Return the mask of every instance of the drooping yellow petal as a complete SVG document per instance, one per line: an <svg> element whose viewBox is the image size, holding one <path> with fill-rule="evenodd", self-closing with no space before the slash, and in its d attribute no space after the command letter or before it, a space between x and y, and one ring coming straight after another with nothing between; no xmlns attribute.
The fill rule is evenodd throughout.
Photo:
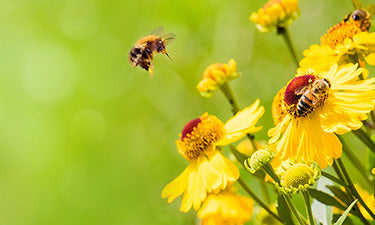
<svg viewBox="0 0 375 225"><path fill-rule="evenodd" d="M291 120L291 117L288 113L281 122L275 127L268 130L268 136L272 137L271 138L269 141L270 144L272 144L274 143L280 138L281 134L285 132L285 126L286 128L289 124Z"/></svg>
<svg viewBox="0 0 375 225"><path fill-rule="evenodd" d="M237 194L232 190L224 190L217 194L209 194L209 195L204 203L198 213L198 217L202 220L202 225L207 225L211 224L216 225L226 225L231 224L235 225L242 224L248 220L249 220L252 214L253 204L252 200L244 196Z"/></svg>
<svg viewBox="0 0 375 225"><path fill-rule="evenodd" d="M171 182L163 189L161 194L162 198L168 198L168 203L170 203L176 198L182 194L183 194L186 188L191 171L192 173L192 169L189 165L176 179Z"/></svg>
<svg viewBox="0 0 375 225"><path fill-rule="evenodd" d="M239 112L233 117L227 121L224 127L226 134L223 138L216 143L216 145L226 145L234 142L239 140L244 137L247 133L251 133L259 131L263 127L256 127L255 125L258 121L260 117L264 114L264 107L259 105L259 98L250 106L245 108Z"/></svg>
<svg viewBox="0 0 375 225"><path fill-rule="evenodd" d="M332 133L324 132L321 126L319 117L315 112L307 116L309 118L298 119L292 120L287 127L285 132L281 138L277 145L277 150L283 160L290 159L288 160L299 159L309 162L310 161L316 161L321 168L326 168L328 164L331 165L333 161L333 158L339 158L342 153L342 146L338 138Z"/></svg>
<svg viewBox="0 0 375 225"><path fill-rule="evenodd" d="M264 107L259 107L260 102L258 98L252 105L247 107L240 111L233 117L226 122L224 127L227 133L232 133L239 132L246 129L250 126L254 125L263 114L264 112Z"/></svg>
<svg viewBox="0 0 375 225"><path fill-rule="evenodd" d="M180 210L184 212L189 211L192 207L196 210L198 210L201 204L205 199L208 193L212 192L216 193L224 189L238 179L239 175L239 170L231 161L226 158L217 150L214 150L206 155L200 156L196 161L192 161L188 167L183 172L183 173L165 187L162 192L162 198L168 198L168 202L172 202L177 197L183 194L183 196Z"/></svg>

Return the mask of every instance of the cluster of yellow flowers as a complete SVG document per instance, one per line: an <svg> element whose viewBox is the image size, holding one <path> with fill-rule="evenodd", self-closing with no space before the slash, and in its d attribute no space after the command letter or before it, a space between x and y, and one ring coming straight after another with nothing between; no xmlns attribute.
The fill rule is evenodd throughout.
<svg viewBox="0 0 375 225"><path fill-rule="evenodd" d="M240 143L234 152L246 158L236 157L252 174L262 170L268 173L266 180L274 182L281 195L285 196L299 192L308 193L309 188L321 175L321 170L332 164L342 156L343 144L337 136L361 128L369 113L373 111L375 106L375 78L367 78L371 73L364 67L368 64L375 65L375 33L369 33L368 15L363 8L355 11L321 37L321 43L313 45L303 52L304 57L300 62L296 74L275 96L272 106L272 114L275 126L268 130L269 139L267 144L259 144L252 134L263 128L257 124L264 112L264 108L257 99L252 105L240 110L229 87L229 81L239 77L236 62L231 58L227 64L217 63L207 67L197 88L203 97L211 97L216 90L221 90L228 99L233 108L234 116L224 123L215 116L205 113L201 116L188 122L183 128L179 138L176 142L178 152L189 162L187 168L162 190L162 198L168 198L169 203L182 194L181 211L186 212L193 207L203 224L242 224L252 217L253 201L249 198L238 194L234 184L237 180L243 185L237 165L223 155L222 147L231 145L247 136L250 140ZM297 0L270 0L264 7L251 14L250 19L261 32L269 32L275 29L286 29L300 14ZM268 208L268 213L275 215L270 224L287 223L275 214L275 210ZM351 186L351 179L345 178L344 183L348 183L346 187L358 199L356 188ZM361 203L361 210L367 219L375 218L364 209L365 205ZM374 195L365 200L371 202L370 208L375 214ZM300 223L299 215L294 215ZM345 170L342 166L341 171L345 175ZM308 214L309 221L313 220Z"/></svg>

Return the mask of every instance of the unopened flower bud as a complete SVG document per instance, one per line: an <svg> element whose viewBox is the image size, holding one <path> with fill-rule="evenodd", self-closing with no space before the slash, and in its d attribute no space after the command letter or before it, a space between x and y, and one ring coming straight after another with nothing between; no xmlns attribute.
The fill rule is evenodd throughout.
<svg viewBox="0 0 375 225"><path fill-rule="evenodd" d="M240 75L237 71L237 66L235 60L231 59L230 59L228 63L229 64L220 63L216 63L211 65L206 68L203 74L202 80L200 81L196 87L202 96L207 98L211 97L214 92L218 89L220 88L220 86L227 82L240 76Z"/></svg>

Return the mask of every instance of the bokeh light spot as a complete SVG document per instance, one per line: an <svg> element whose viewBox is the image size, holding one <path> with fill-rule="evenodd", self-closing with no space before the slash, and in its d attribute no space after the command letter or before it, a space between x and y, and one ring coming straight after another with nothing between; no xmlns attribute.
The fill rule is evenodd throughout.
<svg viewBox="0 0 375 225"><path fill-rule="evenodd" d="M55 44L41 44L35 46L26 53L26 61L24 65L23 81L25 88L33 98L42 102L53 102L58 101L70 96L74 92L76 85L76 73L77 69L70 52L62 47Z"/></svg>
<svg viewBox="0 0 375 225"><path fill-rule="evenodd" d="M105 119L102 114L96 111L88 109L90 110L84 110L76 114L72 120L70 126L71 134L73 138L83 144L86 143L96 143L102 140L106 133L107 123Z"/></svg>

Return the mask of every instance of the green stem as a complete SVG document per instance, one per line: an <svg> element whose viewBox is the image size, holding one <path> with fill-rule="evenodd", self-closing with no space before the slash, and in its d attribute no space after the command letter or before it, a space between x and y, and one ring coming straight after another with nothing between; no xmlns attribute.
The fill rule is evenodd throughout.
<svg viewBox="0 0 375 225"><path fill-rule="evenodd" d="M372 122L372 126L371 129L374 130L375 128L375 112L373 111L370 112L370 117Z"/></svg>
<svg viewBox="0 0 375 225"><path fill-rule="evenodd" d="M305 223L301 217L300 217L298 212L295 207L288 195L287 195L283 193L282 194L290 210L294 216L297 220L300 225L305 225Z"/></svg>
<svg viewBox="0 0 375 225"><path fill-rule="evenodd" d="M268 162L261 168L277 183L278 183L279 186L281 186L279 177L278 177L274 171L273 167L271 166L269 162Z"/></svg>
<svg viewBox="0 0 375 225"><path fill-rule="evenodd" d="M312 211L310 199L308 188L306 191L302 191L302 192L305 202L307 214L308 215L309 225L314 225L314 221Z"/></svg>
<svg viewBox="0 0 375 225"><path fill-rule="evenodd" d="M240 177L237 181L249 196L253 198L255 202L256 202L262 207L271 215L276 219L282 223L284 223L283 222L278 215L277 215L264 203L258 198L256 194L251 191L251 190L241 178Z"/></svg>
<svg viewBox="0 0 375 225"><path fill-rule="evenodd" d="M371 186L371 181L370 183L367 173L368 175L368 171L367 169L363 164L361 160L359 160L357 156L356 156L345 142L342 137L343 136L338 136L343 146L343 151L348 157L348 158L350 161L357 169L363 177L367 183L367 184Z"/></svg>
<svg viewBox="0 0 375 225"><path fill-rule="evenodd" d="M349 189L350 189L352 194L357 198L360 203L365 209L373 219L374 221L375 219L375 215L369 208L365 203L362 198L359 194L354 185L347 171L341 158L337 159L337 160L344 175L349 185Z"/></svg>
<svg viewBox="0 0 375 225"><path fill-rule="evenodd" d="M271 202L270 198L266 185L264 181L259 180L259 185L260 185L263 196L265 199L266 203L270 204Z"/></svg>
<svg viewBox="0 0 375 225"><path fill-rule="evenodd" d="M231 87L228 82L225 82L224 84L220 86L220 88L222 92L227 99L231 106L232 106L232 110L233 114L234 115L241 110L237 101L234 95ZM255 151L256 149L256 145L254 135L250 134L247 134L247 136L254 148Z"/></svg>
<svg viewBox="0 0 375 225"><path fill-rule="evenodd" d="M321 175L331 180L332 181L337 183L345 187L346 185L347 187L347 184L341 180L328 173L324 171L321 171Z"/></svg>
<svg viewBox="0 0 375 225"><path fill-rule="evenodd" d="M281 35L282 35L283 38L288 48L291 53L297 68L299 67L299 62L295 49L291 40L289 32L287 27L279 27L278 25L277 29L277 33Z"/></svg>
<svg viewBox="0 0 375 225"><path fill-rule="evenodd" d="M375 144L372 140L367 134L367 133L362 130L363 129L360 129L356 130L352 130L352 132L367 146L374 154L375 152Z"/></svg>
<svg viewBox="0 0 375 225"><path fill-rule="evenodd" d="M225 96L229 102L232 107L232 111L234 115L239 111L240 111L240 108L236 99L234 96L233 92L228 82L225 82L224 84L220 86L220 88L222 92Z"/></svg>
<svg viewBox="0 0 375 225"><path fill-rule="evenodd" d="M335 160L332 166L333 166L334 169L336 173L339 177L339 178L347 183L348 183L347 179L346 179L341 171L341 170L338 166L336 160ZM364 224L369 225L370 225L369 223L364 217L360 211L358 206L357 203L354 207L358 213L357 217L359 217ZM347 184L346 186L344 186L346 190L346 194L347 194L351 201L351 202L355 200L350 194L350 190Z"/></svg>

